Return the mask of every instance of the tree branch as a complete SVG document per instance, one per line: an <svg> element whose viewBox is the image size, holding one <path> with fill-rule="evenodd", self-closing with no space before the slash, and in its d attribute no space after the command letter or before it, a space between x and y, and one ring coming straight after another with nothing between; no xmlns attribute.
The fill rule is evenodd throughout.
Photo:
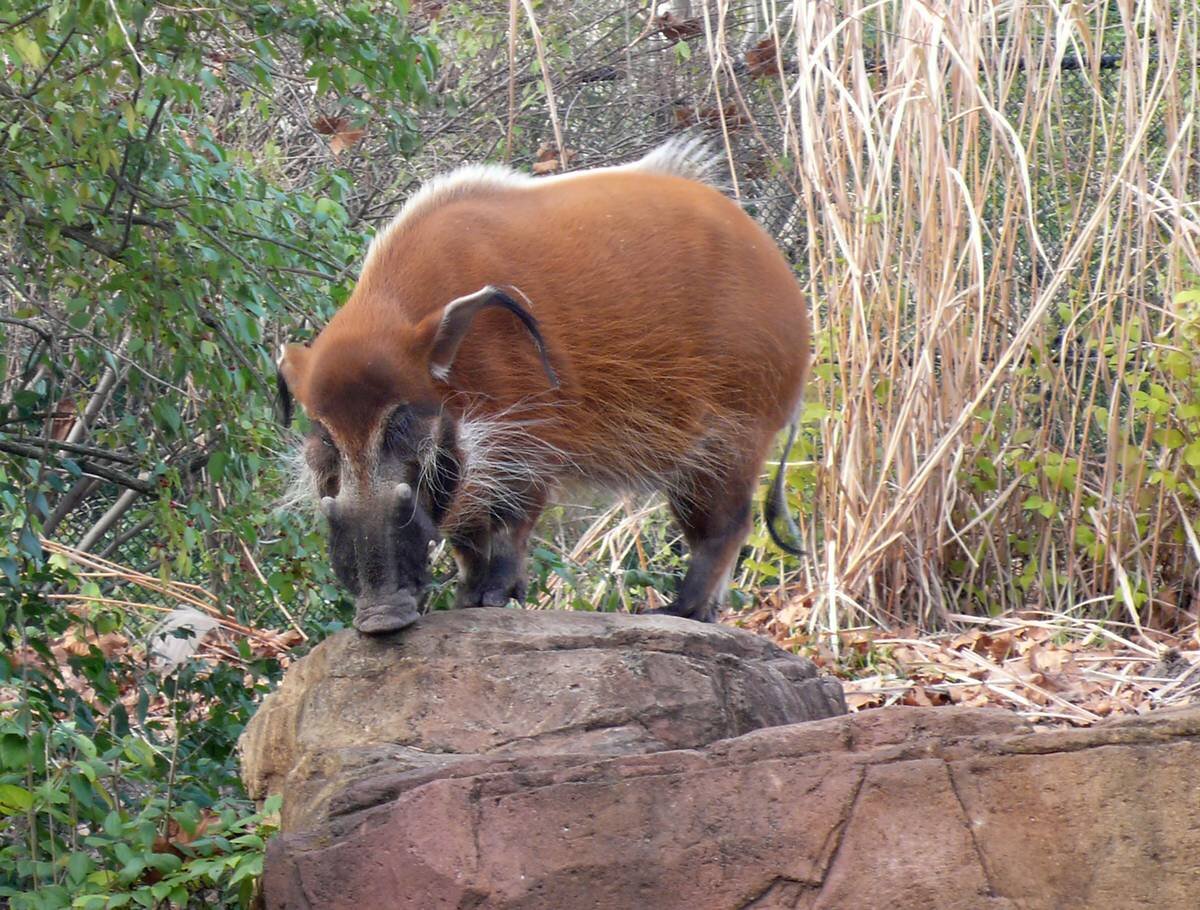
<svg viewBox="0 0 1200 910"><path fill-rule="evenodd" d="M52 534L66 517L100 485L100 479L86 476L79 479L74 483L69 491L62 496L53 511L43 524L42 533L47 535Z"/></svg>
<svg viewBox="0 0 1200 910"><path fill-rule="evenodd" d="M0 315L0 323L10 324L25 328L39 335L44 342L51 345L55 339L53 335L30 320L7 316Z"/></svg>
<svg viewBox="0 0 1200 910"><path fill-rule="evenodd" d="M117 484L126 488L148 495L155 491L155 485L112 467L99 465L89 461L76 461L82 472ZM43 449L6 440L0 438L0 450L18 456L42 461L46 453Z"/></svg>
<svg viewBox="0 0 1200 910"><path fill-rule="evenodd" d="M43 80L65 49L68 43L78 30L73 26L63 39L53 54L42 69L35 78L30 88L26 90L23 97L27 99L33 98L36 94Z"/></svg>
<svg viewBox="0 0 1200 910"><path fill-rule="evenodd" d="M107 558L124 544L146 530L154 524L157 518L152 512L115 537L97 553L102 558Z"/></svg>
<svg viewBox="0 0 1200 910"><path fill-rule="evenodd" d="M87 553L132 506L137 499L138 492L131 489L126 489L117 500L104 514L84 535L76 545L76 549Z"/></svg>
<svg viewBox="0 0 1200 910"><path fill-rule="evenodd" d="M14 443L36 447L48 447L84 456L102 459L132 466L136 466L140 460L132 456L116 453L98 446L84 445L42 437L17 436L8 438Z"/></svg>
<svg viewBox="0 0 1200 910"><path fill-rule="evenodd" d="M25 16L17 20L3 22L0 31L7 32L20 27L41 15L50 9L50 4L45 4L36 8Z"/></svg>

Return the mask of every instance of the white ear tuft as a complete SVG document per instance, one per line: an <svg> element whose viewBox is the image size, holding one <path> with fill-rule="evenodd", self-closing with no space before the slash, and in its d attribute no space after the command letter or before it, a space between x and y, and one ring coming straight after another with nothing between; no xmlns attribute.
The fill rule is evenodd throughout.
<svg viewBox="0 0 1200 910"><path fill-rule="evenodd" d="M409 499L412 495L412 491L411 486L407 483L400 483L395 486L395 491L399 499L402 501Z"/></svg>
<svg viewBox="0 0 1200 910"><path fill-rule="evenodd" d="M319 504L319 508L323 516L328 519L332 518L335 507L335 499L329 495L321 498Z"/></svg>

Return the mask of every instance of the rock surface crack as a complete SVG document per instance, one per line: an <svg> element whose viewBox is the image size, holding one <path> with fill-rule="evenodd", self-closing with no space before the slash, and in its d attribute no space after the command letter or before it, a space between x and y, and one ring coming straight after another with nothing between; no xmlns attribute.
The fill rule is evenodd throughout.
<svg viewBox="0 0 1200 910"><path fill-rule="evenodd" d="M943 763L947 776L950 789L958 805L963 823L967 828L980 869L987 887L987 897L996 898L1003 896L997 892L985 853L979 840L970 814L959 790L958 782L952 766L948 762Z"/></svg>

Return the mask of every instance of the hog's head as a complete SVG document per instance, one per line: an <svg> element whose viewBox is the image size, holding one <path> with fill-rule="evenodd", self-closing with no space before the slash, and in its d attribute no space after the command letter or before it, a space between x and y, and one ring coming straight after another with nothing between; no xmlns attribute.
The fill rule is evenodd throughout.
<svg viewBox="0 0 1200 910"><path fill-rule="evenodd" d="M366 319L348 304L309 346L286 345L280 354L277 377L283 421L290 424L294 400L301 404L312 425L303 442L303 462L329 531L329 549L334 572L356 603L355 626L363 633L378 634L400 630L415 621L429 581L429 551L438 534L438 526L451 507L460 476L453 419L442 407L455 357L475 315L487 307L500 307L516 315L531 336L552 384L556 381L537 322L527 310L501 290L490 286L455 300L419 322L378 325L379 312Z"/></svg>

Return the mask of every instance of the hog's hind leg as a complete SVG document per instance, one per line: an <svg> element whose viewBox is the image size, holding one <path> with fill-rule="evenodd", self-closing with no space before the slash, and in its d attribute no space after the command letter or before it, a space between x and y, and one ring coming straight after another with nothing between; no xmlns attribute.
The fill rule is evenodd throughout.
<svg viewBox="0 0 1200 910"><path fill-rule="evenodd" d="M704 622L716 622L741 547L752 528L752 504L757 482L759 461L749 457L741 468L719 472L696 472L686 476L668 492L670 508L682 531L690 552L687 571L671 604L653 612L690 618Z"/></svg>

